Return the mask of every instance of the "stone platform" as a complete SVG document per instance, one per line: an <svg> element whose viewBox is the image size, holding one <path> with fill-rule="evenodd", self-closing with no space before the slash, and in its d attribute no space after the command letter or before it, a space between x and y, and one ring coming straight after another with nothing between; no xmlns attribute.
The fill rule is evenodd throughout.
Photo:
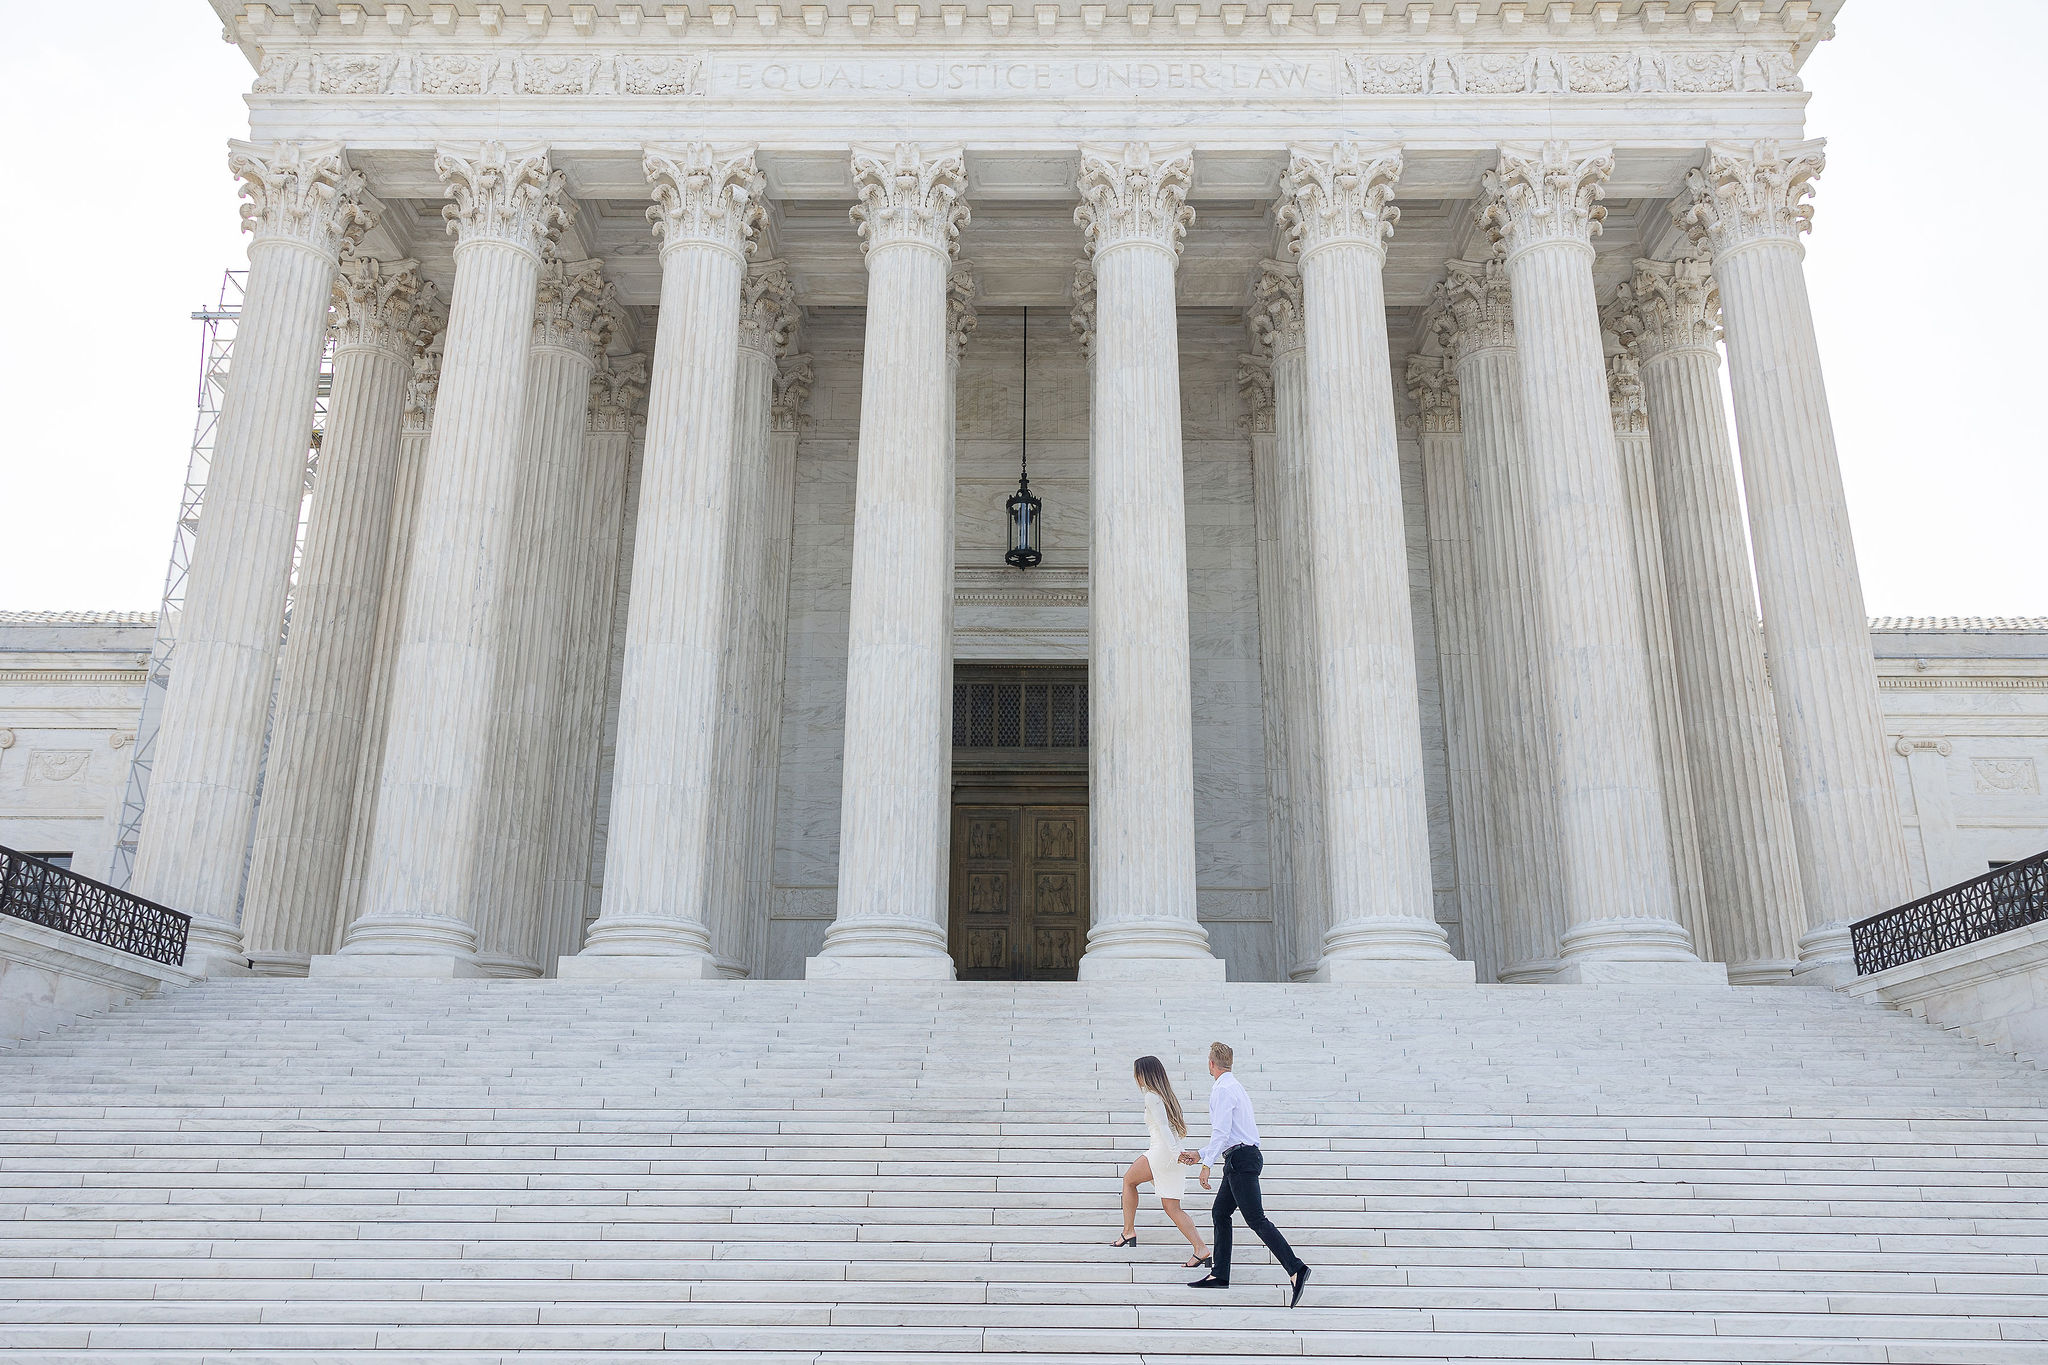
<svg viewBox="0 0 2048 1365"><path fill-rule="evenodd" d="M1254 985L1196 988L800 983L252 982L211 982L0 1054L0 1361L632 1362L663 1350L758 1362L993 1358L1110 1363L1338 1356L1426 1361L1631 1360L2039 1365L2048 1344L2048 1076L1904 1016L1813 988L1482 987L1461 992ZM1131 1057L1160 1054L1200 1123L1203 1049L1213 1037L1234 1043L1266 1137L1268 1208L1318 1272L1302 1308L1287 1310L1278 1268L1241 1232L1237 1287L1224 1297L1186 1291L1180 1240L1147 1200L1136 1250L1114 1251L1118 1172L1144 1145Z"/></svg>

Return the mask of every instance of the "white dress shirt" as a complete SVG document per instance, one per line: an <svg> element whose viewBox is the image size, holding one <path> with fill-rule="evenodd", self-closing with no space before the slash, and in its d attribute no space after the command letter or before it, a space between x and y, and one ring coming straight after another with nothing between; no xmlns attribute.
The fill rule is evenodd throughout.
<svg viewBox="0 0 2048 1365"><path fill-rule="evenodd" d="M1213 1081L1208 1101L1211 1139L1200 1151L1200 1161L1204 1166L1217 1167L1225 1150L1238 1145L1257 1145L1260 1141L1248 1095L1232 1073L1227 1072Z"/></svg>

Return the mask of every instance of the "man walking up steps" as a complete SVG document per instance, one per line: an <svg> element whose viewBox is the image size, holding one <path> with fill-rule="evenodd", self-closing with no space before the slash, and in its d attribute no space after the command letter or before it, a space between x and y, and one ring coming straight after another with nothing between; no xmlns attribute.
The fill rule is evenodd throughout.
<svg viewBox="0 0 2048 1365"><path fill-rule="evenodd" d="M1229 1286L1233 1212L1242 1212L1246 1225L1258 1235L1292 1281L1290 1307L1299 1303L1311 1269L1295 1255L1285 1238L1264 1214L1259 1178L1264 1165L1251 1103L1243 1087L1232 1074L1233 1049L1218 1041L1209 1050L1209 1069L1212 1079L1209 1106L1211 1138L1199 1153L1182 1151L1181 1164L1199 1164L1201 1186L1210 1188L1212 1167L1220 1167L1220 1187L1213 1205L1212 1271L1189 1286L1200 1289L1223 1289Z"/></svg>

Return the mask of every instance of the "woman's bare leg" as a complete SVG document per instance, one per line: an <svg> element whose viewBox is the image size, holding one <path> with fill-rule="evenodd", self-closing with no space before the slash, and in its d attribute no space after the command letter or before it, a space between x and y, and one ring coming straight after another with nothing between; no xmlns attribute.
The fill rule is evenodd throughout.
<svg viewBox="0 0 2048 1365"><path fill-rule="evenodd" d="M1179 1200L1161 1199L1162 1207L1167 1216L1189 1241L1197 1257L1205 1256L1209 1254L1194 1223L1183 1210Z"/></svg>
<svg viewBox="0 0 2048 1365"><path fill-rule="evenodd" d="M1124 1237L1133 1237L1135 1230L1135 1216L1138 1205L1138 1186L1152 1179L1148 1157L1141 1156L1125 1171L1122 1188L1123 1232Z"/></svg>

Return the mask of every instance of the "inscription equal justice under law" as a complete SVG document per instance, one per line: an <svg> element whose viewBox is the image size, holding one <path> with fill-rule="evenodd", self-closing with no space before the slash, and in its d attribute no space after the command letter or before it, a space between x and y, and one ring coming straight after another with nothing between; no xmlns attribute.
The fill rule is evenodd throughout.
<svg viewBox="0 0 2048 1365"><path fill-rule="evenodd" d="M1336 87L1328 64L1281 61L1186 60L1182 61L1129 60L991 61L918 60L845 62L828 60L712 63L710 90L737 95L768 93L884 93L948 95L1110 94L1175 92L1193 95L1286 94L1330 94Z"/></svg>

